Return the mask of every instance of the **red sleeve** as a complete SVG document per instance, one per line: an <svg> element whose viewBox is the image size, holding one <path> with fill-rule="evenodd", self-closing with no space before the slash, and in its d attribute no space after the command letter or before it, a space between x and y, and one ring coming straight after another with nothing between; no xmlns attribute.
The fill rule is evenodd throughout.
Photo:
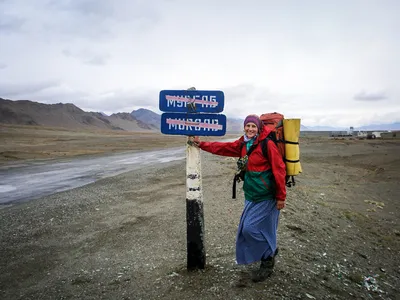
<svg viewBox="0 0 400 300"><path fill-rule="evenodd" d="M267 150L268 148L268 154L269 160L275 180L276 184L276 199L280 201L285 201L286 197L286 167L281 155L279 151L273 141L269 140Z"/></svg>
<svg viewBox="0 0 400 300"><path fill-rule="evenodd" d="M233 142L200 142L199 146L202 150L215 154L223 156L238 157L242 156L241 155L241 150L242 146L240 140L237 140Z"/></svg>

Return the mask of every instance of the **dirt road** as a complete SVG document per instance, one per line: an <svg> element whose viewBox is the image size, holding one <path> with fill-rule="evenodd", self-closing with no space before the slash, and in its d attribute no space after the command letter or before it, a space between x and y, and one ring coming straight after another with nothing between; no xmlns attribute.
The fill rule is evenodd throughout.
<svg viewBox="0 0 400 300"><path fill-rule="evenodd" d="M12 125L0 124L0 167L4 165L17 164L21 162L53 159L57 160L67 158L89 155L103 155L109 153L115 153L152 150L174 146L179 146L185 143L185 137L177 135L173 136L164 135L154 132L103 131L95 130L90 131L76 130L75 131L63 128L36 126Z"/></svg>
<svg viewBox="0 0 400 300"><path fill-rule="evenodd" d="M288 189L287 207L282 211L278 234L280 250L275 272L269 280L256 284L249 282L247 287L239 288L233 286L242 269L234 264L235 235L243 203L243 194L239 191L237 200L231 200L231 184L236 160L202 152L207 267L204 271L186 272L185 167L184 162L174 162L105 179L89 185L0 210L0 298L7 299L397 299L400 292L400 226L398 222L400 213L400 172L400 142L371 140L334 140L310 138L301 140L301 155L303 174L298 177L296 187Z"/></svg>

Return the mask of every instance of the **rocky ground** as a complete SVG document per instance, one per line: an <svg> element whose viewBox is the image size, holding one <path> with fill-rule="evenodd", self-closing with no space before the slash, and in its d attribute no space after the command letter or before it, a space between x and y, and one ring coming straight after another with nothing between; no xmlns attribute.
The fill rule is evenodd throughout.
<svg viewBox="0 0 400 300"><path fill-rule="evenodd" d="M249 281L244 287L238 288L234 284L246 269L235 264L235 235L243 204L243 197L239 185L238 200L231 199L232 179L235 168L235 160L202 152L202 168L204 199L206 269L190 272L186 270L186 202L185 161L174 162L101 180L96 183L29 202L0 209L0 299L7 299L400 299L400 265L399 261L400 239L400 187L400 142L373 140L334 140L314 138L301 139L301 156L303 172L297 179L297 186L288 189L287 207L281 213L278 238L280 250L274 275L265 282L255 284Z"/></svg>

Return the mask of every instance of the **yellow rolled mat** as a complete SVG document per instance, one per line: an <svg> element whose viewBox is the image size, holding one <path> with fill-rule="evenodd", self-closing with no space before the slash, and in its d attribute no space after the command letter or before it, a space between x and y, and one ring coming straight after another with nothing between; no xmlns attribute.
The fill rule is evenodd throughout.
<svg viewBox="0 0 400 300"><path fill-rule="evenodd" d="M300 161L300 151L299 144L295 144L285 143L285 152L286 164L286 169L287 175L292 176L297 175L302 172ZM298 143L300 134L300 119L284 119L283 122L284 137L285 141ZM298 161L296 162L289 162L291 161Z"/></svg>

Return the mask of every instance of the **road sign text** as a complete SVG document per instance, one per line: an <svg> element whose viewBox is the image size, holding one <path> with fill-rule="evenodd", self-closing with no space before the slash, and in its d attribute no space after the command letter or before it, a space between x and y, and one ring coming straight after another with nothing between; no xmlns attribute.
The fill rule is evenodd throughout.
<svg viewBox="0 0 400 300"><path fill-rule="evenodd" d="M226 130L226 119L225 115L217 114L194 114L172 113L164 113L162 116L161 125L161 129L162 133L169 134L193 135L214 136L221 136L225 134Z"/></svg>
<svg viewBox="0 0 400 300"><path fill-rule="evenodd" d="M164 90L160 92L160 98L159 107L161 111L170 112L181 112L198 113L202 112L211 113L217 113L222 112L224 105L224 95L222 91L212 91L182 90L184 91L176 90L178 91L170 90Z"/></svg>

